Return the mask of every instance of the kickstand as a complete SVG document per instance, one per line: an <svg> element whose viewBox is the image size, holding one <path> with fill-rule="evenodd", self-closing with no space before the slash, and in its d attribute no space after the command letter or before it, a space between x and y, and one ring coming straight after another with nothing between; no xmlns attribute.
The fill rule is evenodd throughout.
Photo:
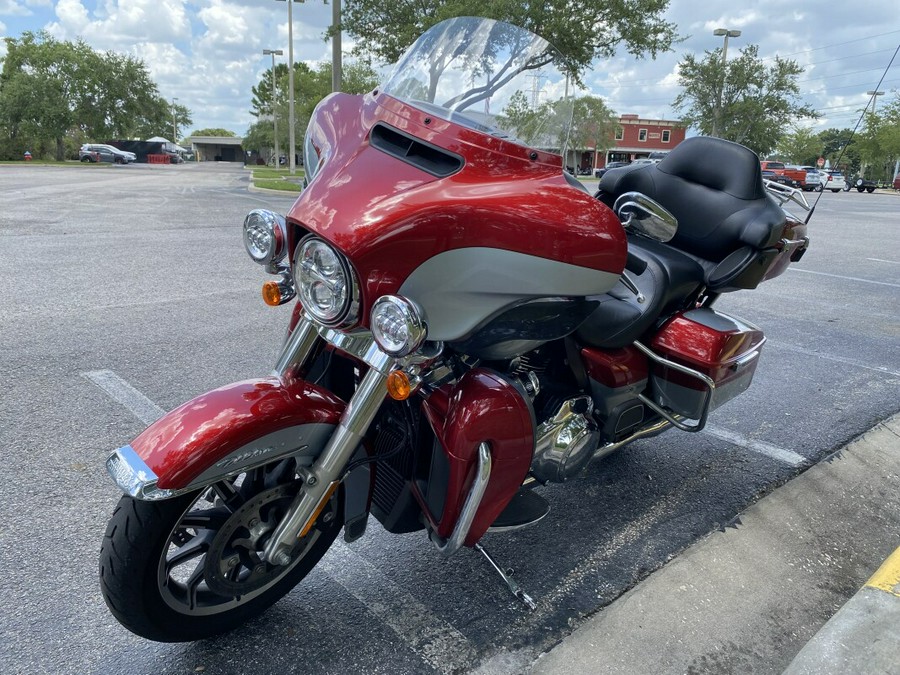
<svg viewBox="0 0 900 675"><path fill-rule="evenodd" d="M513 595L520 600L531 610L535 610L537 605L533 599L519 587L512 577L513 570L508 570L504 572L487 551L479 542L474 545L475 550L483 554L486 559L502 578Z"/></svg>

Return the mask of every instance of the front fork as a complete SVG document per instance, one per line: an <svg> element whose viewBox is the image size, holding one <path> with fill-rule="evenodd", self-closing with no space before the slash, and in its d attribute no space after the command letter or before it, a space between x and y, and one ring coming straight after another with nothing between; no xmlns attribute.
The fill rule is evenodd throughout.
<svg viewBox="0 0 900 675"><path fill-rule="evenodd" d="M290 554L298 538L305 536L339 484L341 473L353 455L374 419L386 395L386 381L395 360L380 350L371 337L346 336L335 332L329 332L335 344L365 361L370 367L344 411L338 425L327 444L312 466L305 470L305 488L299 492L266 545L263 554L264 559L275 565L288 565L291 561ZM275 374L283 378L291 368L304 365L314 349L319 338L318 328L311 322L301 317L276 364Z"/></svg>

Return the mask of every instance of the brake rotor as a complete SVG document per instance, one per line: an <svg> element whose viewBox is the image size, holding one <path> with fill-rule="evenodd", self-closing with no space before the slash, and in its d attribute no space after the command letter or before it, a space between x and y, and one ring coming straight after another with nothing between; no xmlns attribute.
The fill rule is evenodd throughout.
<svg viewBox="0 0 900 675"><path fill-rule="evenodd" d="M269 585L292 568L301 558L312 537L308 536L298 541L290 553L293 562L284 566L272 565L263 559L262 554L266 543L302 486L302 481L295 481L259 493L248 500L232 514L216 534L206 554L204 577L209 588L215 593L230 597L239 597Z"/></svg>

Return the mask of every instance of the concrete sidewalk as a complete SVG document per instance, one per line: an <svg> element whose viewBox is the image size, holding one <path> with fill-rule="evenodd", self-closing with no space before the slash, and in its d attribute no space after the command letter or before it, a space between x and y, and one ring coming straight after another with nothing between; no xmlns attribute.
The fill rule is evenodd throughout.
<svg viewBox="0 0 900 675"><path fill-rule="evenodd" d="M606 673L781 673L790 666L790 673L900 673L900 598L885 589L897 589L899 560L891 555L900 545L900 413L746 509L732 527L709 535L589 620L554 649L537 660L530 671L536 675Z"/></svg>

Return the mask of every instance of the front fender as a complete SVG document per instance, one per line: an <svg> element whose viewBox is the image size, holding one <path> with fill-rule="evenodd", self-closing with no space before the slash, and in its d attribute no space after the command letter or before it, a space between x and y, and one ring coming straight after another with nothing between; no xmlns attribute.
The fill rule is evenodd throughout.
<svg viewBox="0 0 900 675"><path fill-rule="evenodd" d="M140 499L164 499L286 456L314 459L325 445L346 406L345 402L319 386L303 380L270 377L233 383L199 396L168 413L145 429L130 445L119 449L108 460L107 467L116 482L127 494Z"/></svg>

